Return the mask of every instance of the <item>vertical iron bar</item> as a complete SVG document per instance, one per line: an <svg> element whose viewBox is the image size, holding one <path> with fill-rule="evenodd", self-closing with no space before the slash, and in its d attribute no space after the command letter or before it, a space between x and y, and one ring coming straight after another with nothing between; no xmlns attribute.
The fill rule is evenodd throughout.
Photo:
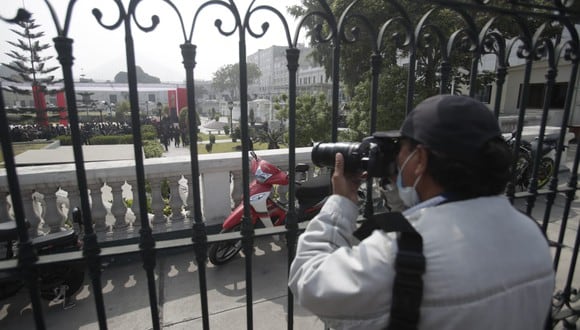
<svg viewBox="0 0 580 330"><path fill-rule="evenodd" d="M521 135L523 128L524 120L526 109L526 105L525 101L528 97L529 87L529 83L531 75L531 71L533 62L530 58L526 59L524 74L524 80L521 92L520 98L520 102L518 112L518 119L517 123L515 140L512 152L516 157L513 162L511 167L512 179L508 183L506 190L506 194L513 205L515 190L517 158L521 141Z"/></svg>
<svg viewBox="0 0 580 330"><path fill-rule="evenodd" d="M136 164L136 172L138 188L139 204L141 220L140 239L139 245L143 262L143 267L146 271L150 306L153 329L160 330L160 321L158 309L158 303L154 272L156 264L156 258L155 241L152 235L152 230L149 223L147 207L147 201L145 189L145 175L143 159L141 135L139 106L134 46L130 24L130 14L125 17L125 38L127 58L127 69L129 89L129 96L131 108L131 120L133 132L134 155ZM134 13L134 8L129 12ZM130 2L134 6L137 4Z"/></svg>
<svg viewBox="0 0 580 330"><path fill-rule="evenodd" d="M253 329L253 285L252 270L254 231L250 215L249 186L249 159L248 155L249 151L248 117L247 100L247 72L246 53L245 28L240 28L239 55L240 67L240 121L242 140L243 184L243 196L244 214L242 220L242 227L241 229L243 250L245 255L246 287L247 321L247 329Z"/></svg>
<svg viewBox="0 0 580 330"><path fill-rule="evenodd" d="M295 155L296 107L296 81L300 51L295 48L286 49L287 63L289 74L289 113L288 117L289 125L289 188L288 211L286 219L288 258L288 272L294 259L298 235L298 229L295 205L295 165L296 159ZM288 317L287 321L289 330L293 329L294 303L293 294L288 287Z"/></svg>
<svg viewBox="0 0 580 330"><path fill-rule="evenodd" d="M564 145L568 122L572 106L571 106L575 88L575 83L577 79L578 64L578 60L575 60L573 64L567 90L564 108L563 120L560 129L560 133L558 143L558 150L556 153L556 158L554 164L554 172L551 179L549 187L551 191L547 198L551 198L552 202L547 205L544 216L544 222L548 221L549 216L551 212L551 207L555 198L558 184L558 173L561 161L562 152L565 152ZM563 241L569 215L570 208L572 200L570 195L568 192L562 217L562 221L558 238L558 243L556 247L556 251L554 257L554 270L557 271L561 250L561 245Z"/></svg>
<svg viewBox="0 0 580 330"><path fill-rule="evenodd" d="M507 74L507 69L505 66L501 65L497 68L496 92L494 104L494 113L495 117L499 119L500 109L500 103L502 98L503 86L505 82L505 78Z"/></svg>
<svg viewBox="0 0 580 330"><path fill-rule="evenodd" d="M29 289L35 323L37 329L46 329L45 325L40 298L38 282L38 272L34 265L38 258L28 234L25 218L25 215L16 168L12 146L12 142L5 107L2 90L0 81L0 138L9 188L12 199L12 203L19 241L18 250L18 265L22 270L23 276Z"/></svg>
<svg viewBox="0 0 580 330"><path fill-rule="evenodd" d="M371 56L371 73L372 77L371 84L371 99L370 106L371 104L370 113L370 133L371 135L376 131L377 127L377 111L378 94L379 76L381 71L382 59L381 55L377 53L373 53Z"/></svg>
<svg viewBox="0 0 580 330"><path fill-rule="evenodd" d="M413 96L415 92L415 84L416 62L416 47L415 43L410 43L409 60L409 69L407 81L407 85L406 106L405 111L407 115L412 111L414 99Z"/></svg>
<svg viewBox="0 0 580 330"><path fill-rule="evenodd" d="M207 237L206 228L202 218L200 195L199 164L198 160L197 139L197 115L195 99L195 86L194 73L196 53L196 46L189 43L181 44L181 50L183 59L183 63L186 70L186 76L188 107L188 117L190 148L190 159L192 179L192 191L191 195L193 200L194 218L192 237L198 268L200 288L200 296L202 308L202 320L204 329L209 329L209 316L207 290L206 270L207 250Z"/></svg>
<svg viewBox="0 0 580 330"><path fill-rule="evenodd" d="M374 51L371 57L371 81L370 124L369 135L371 135L377 130L377 112L379 76L381 71L382 59L381 55ZM373 195L373 179L371 176L367 176L366 183L366 194L364 210L364 217L368 219L374 214Z"/></svg>
<svg viewBox="0 0 580 330"><path fill-rule="evenodd" d="M448 86L450 78L451 72L451 65L449 61L447 60L443 60L440 67L441 76L440 83L440 94L445 94L449 93Z"/></svg>
<svg viewBox="0 0 580 330"><path fill-rule="evenodd" d="M339 91L340 53L340 38L337 32L332 43L333 52L332 63L332 121L331 142L338 142L338 130L339 100Z"/></svg>
<svg viewBox="0 0 580 330"><path fill-rule="evenodd" d="M100 329L107 329L107 319L105 310L101 284L100 249L98 245L97 237L94 231L89 199L86 173L84 165L84 157L82 147L82 139L79 127L80 122L77 109L72 70L73 61L72 48L73 39L59 36L53 39L58 55L58 59L61 64L63 72L63 78L65 86L65 92L72 139L76 173L81 205L81 213L85 230L83 250L83 254L87 260L89 270L93 289L95 296L95 302Z"/></svg>
<svg viewBox="0 0 580 330"><path fill-rule="evenodd" d="M566 303L570 302L570 298L572 283L580 245L580 224L576 231L576 239L574 247L572 252L572 256L570 260L569 272L563 292L564 298ZM573 165L572 173L568 186L574 190L569 191L567 196L570 203L574 198L577 191L578 179L577 175L580 158L580 152L577 151L575 157Z"/></svg>
<svg viewBox="0 0 580 330"><path fill-rule="evenodd" d="M547 123L549 107L551 103L550 99L557 74L556 68L551 65L546 75L547 81L544 94L544 101L540 126L539 134L537 138L538 149L533 160L532 173L528 190L531 194L528 196L526 204L526 214L530 215L534 207L537 196L537 176L539 165L541 161L542 155L541 151L544 139L545 129ZM545 218L542 224L542 229L545 233L549 222Z"/></svg>
<svg viewBox="0 0 580 330"><path fill-rule="evenodd" d="M480 58L480 54L478 52L473 58L472 60L470 72L470 87L469 96L474 99L476 93L478 68Z"/></svg>

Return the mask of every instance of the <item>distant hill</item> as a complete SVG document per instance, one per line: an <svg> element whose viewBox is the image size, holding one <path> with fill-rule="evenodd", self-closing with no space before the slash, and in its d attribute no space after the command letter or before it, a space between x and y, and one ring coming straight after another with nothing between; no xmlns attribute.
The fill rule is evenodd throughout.
<svg viewBox="0 0 580 330"><path fill-rule="evenodd" d="M144 72L143 70L140 66L136 66L137 80L138 83L159 83L161 82L159 78L157 77L152 76ZM128 77L127 72L125 72L121 71L115 75L114 80L115 83L128 83Z"/></svg>

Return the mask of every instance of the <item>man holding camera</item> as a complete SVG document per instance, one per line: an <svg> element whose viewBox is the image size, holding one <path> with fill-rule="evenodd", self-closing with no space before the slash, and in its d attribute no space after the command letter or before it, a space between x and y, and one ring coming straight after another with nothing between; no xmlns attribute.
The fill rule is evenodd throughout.
<svg viewBox="0 0 580 330"><path fill-rule="evenodd" d="M397 279L399 250L403 251L399 233L375 230L367 237L360 240L353 234L357 228L357 191L362 175L344 172L344 154L337 153L333 178L333 193L317 217L313 219L299 239L296 256L290 270L289 285L299 304L318 316L332 329L542 329L549 311L554 282L552 263L547 241L534 221L515 209L502 194L510 176L511 151L503 139L496 119L483 103L464 96L438 95L421 102L406 118L400 130L397 183L399 197L408 208L403 215L422 239L424 267L419 276L418 295L406 297L397 294L397 286L406 279L400 273ZM392 305L406 299L417 299L416 320L406 314L414 311L393 312Z"/></svg>

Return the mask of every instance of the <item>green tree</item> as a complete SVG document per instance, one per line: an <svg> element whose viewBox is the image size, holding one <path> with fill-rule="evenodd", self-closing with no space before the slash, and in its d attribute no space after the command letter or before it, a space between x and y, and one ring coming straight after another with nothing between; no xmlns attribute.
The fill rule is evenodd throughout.
<svg viewBox="0 0 580 330"><path fill-rule="evenodd" d="M389 66L380 78L379 87L380 92L378 96L377 109L377 126L377 131L394 130L399 128L405 116L405 93L400 92L406 90L406 69L396 66ZM368 91L370 90L370 79L365 79L356 86L353 98L349 105L350 109L347 116L347 127L349 128L345 138L350 141L359 141L370 134L370 103Z"/></svg>
<svg viewBox="0 0 580 330"><path fill-rule="evenodd" d="M303 147L311 145L312 141L330 141L331 135L331 107L323 93L316 95L302 95L297 97L296 104L296 147ZM280 118L288 118L288 108L285 107L279 110L279 114Z"/></svg>
<svg viewBox="0 0 580 330"><path fill-rule="evenodd" d="M255 125L255 115L254 110L252 107L249 112L249 121L252 127L256 126Z"/></svg>
<svg viewBox="0 0 580 330"><path fill-rule="evenodd" d="M345 27L345 31L350 31L355 25L359 28L358 33L358 42L354 45L342 44L340 55L340 80L345 83L348 95L353 96L357 86L365 76L360 73L370 72L370 56L372 52L370 34L360 20L351 20L349 24ZM417 47L416 99L420 100L425 97L438 92L438 77L441 53L434 33L430 33L430 44L436 47ZM359 14L367 18L371 26L377 31L388 19L401 15L389 1L377 0L361 0L353 9L351 13ZM317 25L322 24L322 35L329 35L329 26L319 16L314 16L306 22L307 36L316 49L312 54L315 60L326 68L327 75L331 76L331 70L333 50L330 43L321 43L316 40ZM430 15L428 23L440 29L444 36L449 37L453 32L467 26L457 11L440 7ZM398 65L396 60L408 56L408 47L397 48L397 43L392 39L385 40L380 51L384 65L388 67ZM405 11L414 28L424 14L434 7L426 1L406 0L397 1ZM497 20L492 28L501 31L504 37L509 38L519 35L520 31L518 26L510 17L506 16ZM453 66L452 76L459 76L455 70L460 67L470 70L471 53L466 50L452 52L450 60ZM317 0L303 0L301 5L290 7L289 12L296 17L303 16L309 11L318 10L324 10ZM351 3L351 0L327 0L329 7L337 20ZM476 25L480 28L496 14L483 11L477 13L474 9L462 8L475 19ZM533 32L542 22L535 16L526 16L527 23ZM389 34L399 39L406 34L401 27L393 26ZM552 27L547 30L548 35L557 38L560 32L557 27ZM533 0L529 3L540 5L547 5L545 0ZM497 6L511 7L510 3L498 2ZM421 40L424 46L426 40Z"/></svg>
<svg viewBox="0 0 580 330"><path fill-rule="evenodd" d="M20 51L14 50L4 53L13 60L9 63L2 63L2 65L14 72L12 76L1 76L2 79L13 83L30 83L32 87L32 92L27 89L23 89L13 85L2 86L2 89L14 93L28 95L32 93L37 114L37 123L42 126L48 126L48 121L45 106L41 100L44 94L53 94L57 92L57 89L48 89L47 87L60 81L55 79L54 75L48 75L59 68L58 66L50 67L46 65L54 56L42 56L42 52L50 48L50 44L41 44L40 38L44 37L44 32L35 32L41 26L36 24L34 19L31 19L17 23L21 30L9 29L20 38L16 42L10 41L6 41L11 45Z"/></svg>
<svg viewBox="0 0 580 330"><path fill-rule="evenodd" d="M117 121L123 121L129 118L130 114L130 103L127 101L123 101L118 104L117 104L116 108L115 117Z"/></svg>
<svg viewBox="0 0 580 330"><path fill-rule="evenodd" d="M224 91L228 92L232 100L239 100L240 78L239 62L235 64L231 64L225 65L218 69L213 75L212 84L218 90L224 92ZM248 85L254 82L261 76L261 72L258 66L254 63L247 63L247 75Z"/></svg>
<svg viewBox="0 0 580 330"><path fill-rule="evenodd" d="M188 130L189 128L188 109L189 108L185 107L181 109L179 113L179 126L182 127L186 127ZM201 122L200 116L198 112L196 112L196 122L198 126L202 123Z"/></svg>

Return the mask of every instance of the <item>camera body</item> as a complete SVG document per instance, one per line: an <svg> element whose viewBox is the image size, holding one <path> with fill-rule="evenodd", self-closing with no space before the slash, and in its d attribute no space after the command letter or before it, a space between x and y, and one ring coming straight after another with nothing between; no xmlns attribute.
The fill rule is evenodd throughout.
<svg viewBox="0 0 580 330"><path fill-rule="evenodd" d="M397 174L396 158L400 148L400 133L396 131L375 132L372 136L365 138L360 142L316 143L312 149L311 156L314 165L321 167L334 167L335 161L335 155L339 152L343 154L345 165L345 173L357 173L366 171L368 176L380 178L388 178Z"/></svg>

